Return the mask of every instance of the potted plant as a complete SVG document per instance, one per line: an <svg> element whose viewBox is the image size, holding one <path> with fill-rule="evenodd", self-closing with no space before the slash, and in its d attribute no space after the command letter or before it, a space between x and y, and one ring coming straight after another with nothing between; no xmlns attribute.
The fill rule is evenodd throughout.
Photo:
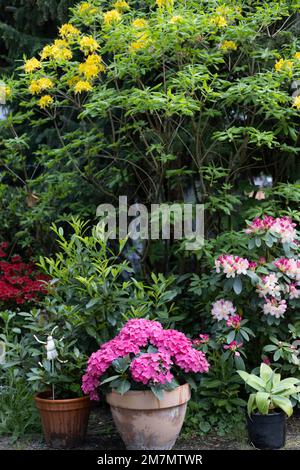
<svg viewBox="0 0 300 470"><path fill-rule="evenodd" d="M203 352L194 349L192 341L179 331L170 329L166 331L159 322L145 319L133 319L128 321L115 338L101 346L99 350L92 354L88 362L87 370L83 378L82 390L94 400L99 400L99 386L106 394L106 399L110 406L115 424L125 444L128 449L171 449L179 435L185 416L187 403L190 398L190 385L195 385L190 374L200 374L208 371L209 365Z"/></svg>
<svg viewBox="0 0 300 470"><path fill-rule="evenodd" d="M82 373L82 369L85 359L80 353L75 345L76 339L65 341L65 336L60 339L55 339L53 335L59 326L55 326L47 337L45 342L34 336L38 343L44 344L46 349L46 358L39 363L40 368L32 368L28 376L28 380L41 382L44 386L44 390L36 395L35 402L40 414L44 433L45 440L48 446L56 448L73 448L79 446L84 441L86 433L90 410L90 400L88 396L83 396L80 388L79 379ZM66 331L66 335L70 335L70 331ZM64 360L60 359L64 356Z"/></svg>
<svg viewBox="0 0 300 470"><path fill-rule="evenodd" d="M241 377L249 387L256 391L250 394L247 407L248 411L247 422L250 442L257 448L262 449L276 449L285 446L286 424L286 415L289 417L293 414L293 408L292 403L289 397L297 394L300 389L297 385L300 383L298 379L294 378L288 378L281 380L281 375L272 370L267 364L262 363L260 367L260 376L242 371L237 371Z"/></svg>

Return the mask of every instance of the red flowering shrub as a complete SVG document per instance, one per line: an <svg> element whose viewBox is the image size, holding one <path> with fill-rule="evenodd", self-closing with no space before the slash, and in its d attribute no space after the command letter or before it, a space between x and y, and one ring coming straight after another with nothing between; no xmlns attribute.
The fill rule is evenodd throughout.
<svg viewBox="0 0 300 470"><path fill-rule="evenodd" d="M3 258L0 262L0 302L8 302L16 304L22 304L39 300L47 291L45 281L50 279L36 270L33 263L24 263L19 255L13 255L10 259L2 260L7 257L8 242L4 242L0 244L0 258Z"/></svg>

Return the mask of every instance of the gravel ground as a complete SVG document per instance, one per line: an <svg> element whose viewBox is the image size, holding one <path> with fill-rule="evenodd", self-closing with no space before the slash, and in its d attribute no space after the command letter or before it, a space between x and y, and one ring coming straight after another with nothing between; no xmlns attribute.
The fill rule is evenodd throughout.
<svg viewBox="0 0 300 470"><path fill-rule="evenodd" d="M105 450L126 449L117 432L112 421L109 411L101 409L96 409L91 412L86 443L79 449L88 450ZM178 438L174 450L220 450L224 449L229 450L233 449L244 450L253 449L243 438L239 441L233 438L227 437L220 437L213 434L209 434L204 437L192 436L188 438ZM16 443L12 444L10 438L6 437L0 437L0 450L42 450L47 448L41 435L37 434L33 435L28 434L25 438L19 439ZM300 428L300 417L288 419L288 426L286 444L285 450L300 450L300 440L299 436Z"/></svg>

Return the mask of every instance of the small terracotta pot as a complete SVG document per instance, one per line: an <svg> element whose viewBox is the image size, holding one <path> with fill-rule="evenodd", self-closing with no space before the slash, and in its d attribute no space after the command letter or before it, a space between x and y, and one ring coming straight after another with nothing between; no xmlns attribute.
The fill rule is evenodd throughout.
<svg viewBox="0 0 300 470"><path fill-rule="evenodd" d="M144 449L145 450L167 450L172 449L181 430L185 416L187 404L191 396L189 384L184 384L171 391L165 391L164 396L162 400L158 400L151 391L129 391L122 395L113 390L106 397L107 401L110 405L114 422L125 444L127 449L134 450Z"/></svg>
<svg viewBox="0 0 300 470"><path fill-rule="evenodd" d="M58 448L73 448L81 445L84 441L86 433L90 410L90 401L89 397L84 397L72 399L56 400L49 399L49 392L44 392L38 394L35 398L35 402L40 414L46 443L49 447Z"/></svg>

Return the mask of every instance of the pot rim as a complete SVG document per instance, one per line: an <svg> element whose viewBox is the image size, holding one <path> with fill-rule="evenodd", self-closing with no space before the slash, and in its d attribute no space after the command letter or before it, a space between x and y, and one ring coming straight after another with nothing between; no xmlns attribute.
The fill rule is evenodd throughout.
<svg viewBox="0 0 300 470"><path fill-rule="evenodd" d="M114 390L114 389L106 395L106 400L110 406L117 408L121 408L135 410L156 410L180 406L188 402L191 397L191 392L189 384L187 383L181 385L170 391L165 391L163 399L159 400L155 396L151 390L145 390L141 391L129 390L123 396Z"/></svg>
<svg viewBox="0 0 300 470"><path fill-rule="evenodd" d="M89 396L84 396L75 398L65 399L56 399L54 400L40 396L47 394L47 396L49 396L47 392L38 392L40 393L36 394L34 398L36 402L40 403L63 404L71 404L73 403L87 401L87 402L91 401Z"/></svg>
<svg viewBox="0 0 300 470"><path fill-rule="evenodd" d="M268 418L269 417L277 416L281 415L286 416L284 412L282 411L278 411L280 412L275 412L269 413L265 415L258 413L251 413L251 415L249 416L247 412L247 417L250 418L251 418L251 416L260 417Z"/></svg>

